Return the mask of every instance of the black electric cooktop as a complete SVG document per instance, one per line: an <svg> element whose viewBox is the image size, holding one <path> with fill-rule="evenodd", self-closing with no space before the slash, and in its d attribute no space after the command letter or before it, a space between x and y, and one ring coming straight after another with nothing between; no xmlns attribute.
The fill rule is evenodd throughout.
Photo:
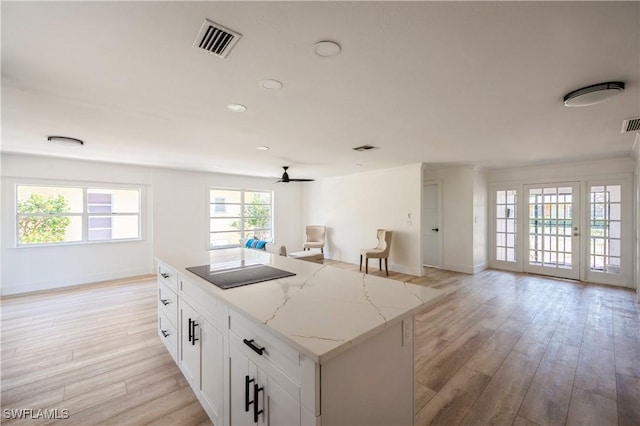
<svg viewBox="0 0 640 426"><path fill-rule="evenodd" d="M296 275L297 274L264 265L256 264L236 268L221 270L217 269L213 269L211 265L205 265L185 268L211 283L223 289L227 289L267 281Z"/></svg>

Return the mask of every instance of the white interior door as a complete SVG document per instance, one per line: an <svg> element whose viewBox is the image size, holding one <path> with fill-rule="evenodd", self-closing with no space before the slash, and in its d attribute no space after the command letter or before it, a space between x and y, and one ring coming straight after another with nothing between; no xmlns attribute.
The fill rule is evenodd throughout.
<svg viewBox="0 0 640 426"><path fill-rule="evenodd" d="M440 267L440 236L440 184L436 182L434 183L426 183L423 188L422 225L423 257L423 266Z"/></svg>
<svg viewBox="0 0 640 426"><path fill-rule="evenodd" d="M553 183L541 185L524 185L527 220L525 224L525 254L524 271L534 273L573 279L580 279L580 252L579 248L580 232L579 183Z"/></svg>

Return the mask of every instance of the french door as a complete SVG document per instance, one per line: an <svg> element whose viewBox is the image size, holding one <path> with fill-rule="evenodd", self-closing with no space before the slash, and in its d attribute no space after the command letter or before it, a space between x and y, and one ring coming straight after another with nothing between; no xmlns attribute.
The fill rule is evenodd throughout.
<svg viewBox="0 0 640 426"><path fill-rule="evenodd" d="M579 183L553 183L551 184L525 185L524 190L525 213L527 217L525 224L525 253L523 265L524 271L533 273L573 279L580 279L580 228L580 214Z"/></svg>

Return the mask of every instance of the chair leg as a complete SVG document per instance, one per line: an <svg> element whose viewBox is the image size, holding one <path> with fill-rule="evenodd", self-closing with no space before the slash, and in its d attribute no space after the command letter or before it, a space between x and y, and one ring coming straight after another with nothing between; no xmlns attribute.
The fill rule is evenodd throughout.
<svg viewBox="0 0 640 426"><path fill-rule="evenodd" d="M385 258L385 267L387 277L389 275L388 272L388 258Z"/></svg>
<svg viewBox="0 0 640 426"><path fill-rule="evenodd" d="M362 265L363 257L364 256L360 255L360 266L359 270L362 271Z"/></svg>
<svg viewBox="0 0 640 426"><path fill-rule="evenodd" d="M370 258L366 257L365 258L365 274L368 274L368 259Z"/></svg>
<svg viewBox="0 0 640 426"><path fill-rule="evenodd" d="M383 270L382 269L382 258L379 258L379 271Z"/></svg>
<svg viewBox="0 0 640 426"><path fill-rule="evenodd" d="M321 247L321 253L324 254L323 247Z"/></svg>

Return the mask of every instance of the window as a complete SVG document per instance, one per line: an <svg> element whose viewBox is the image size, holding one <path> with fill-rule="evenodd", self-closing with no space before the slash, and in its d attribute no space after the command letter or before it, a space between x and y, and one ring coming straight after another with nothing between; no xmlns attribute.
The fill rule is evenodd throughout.
<svg viewBox="0 0 640 426"><path fill-rule="evenodd" d="M272 192L268 191L234 190L226 189L211 189L209 194L210 206L210 248L219 248L239 246L239 239L254 237L258 239L271 241L273 237L273 230L272 213L273 209L272 200Z"/></svg>
<svg viewBox="0 0 640 426"><path fill-rule="evenodd" d="M28 185L18 185L16 189L17 237L17 245L51 244L77 242L141 239L140 208L141 191L136 189L116 189L81 187L63 187Z"/></svg>
<svg viewBox="0 0 640 426"><path fill-rule="evenodd" d="M621 185L603 185L601 186L592 186L590 190L590 271L610 274L621 274L621 233L622 221L621 212L622 208Z"/></svg>
<svg viewBox="0 0 640 426"><path fill-rule="evenodd" d="M517 213L516 209L517 201L517 190L497 190L496 195L496 261L516 262L516 221Z"/></svg>

